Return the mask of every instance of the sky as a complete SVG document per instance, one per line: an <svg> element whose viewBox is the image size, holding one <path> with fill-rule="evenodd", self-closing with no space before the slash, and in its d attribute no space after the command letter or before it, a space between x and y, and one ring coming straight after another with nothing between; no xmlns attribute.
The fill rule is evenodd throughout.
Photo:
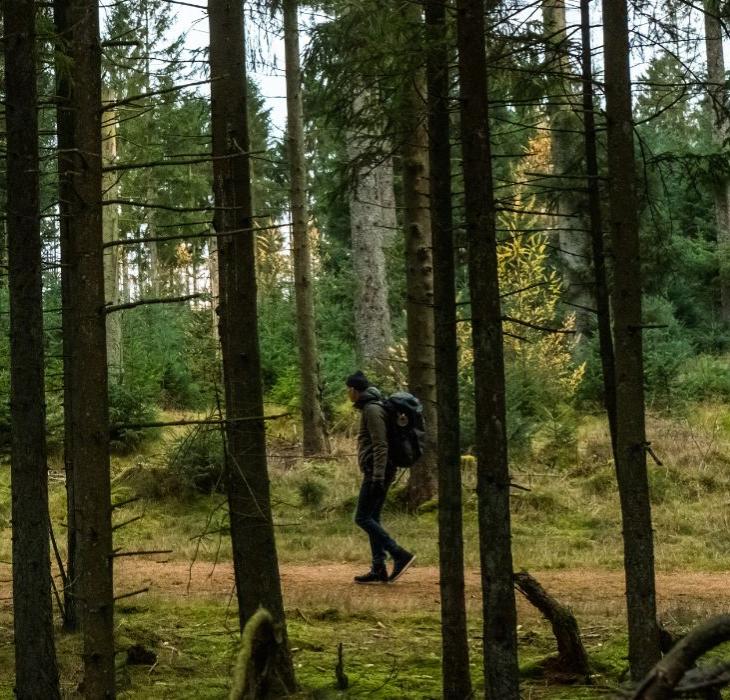
<svg viewBox="0 0 730 700"><path fill-rule="evenodd" d="M264 32L247 18L246 28L249 51L255 58L254 64L249 60L249 76L257 83L269 109L273 130L272 137L277 138L283 134L286 122L286 86L283 68L284 64L284 50L279 21L274 27L274 31ZM204 10L185 6L175 6L177 11L177 21L170 34L174 37L186 32L186 46L190 48L200 48L208 45L208 28L207 15ZM304 32L300 39L302 46L306 46L306 35Z"/></svg>

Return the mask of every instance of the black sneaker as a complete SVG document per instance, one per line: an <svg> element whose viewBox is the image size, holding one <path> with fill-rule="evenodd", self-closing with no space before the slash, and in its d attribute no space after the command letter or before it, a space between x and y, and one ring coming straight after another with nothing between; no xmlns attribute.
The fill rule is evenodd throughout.
<svg viewBox="0 0 730 700"><path fill-rule="evenodd" d="M395 582L409 568L416 558L415 555L405 550L401 550L399 553L393 556L394 562L394 567L389 579L390 582Z"/></svg>
<svg viewBox="0 0 730 700"><path fill-rule="evenodd" d="M368 573L354 577L354 582L360 584L387 583L389 580L386 568L384 566L381 568L373 568Z"/></svg>

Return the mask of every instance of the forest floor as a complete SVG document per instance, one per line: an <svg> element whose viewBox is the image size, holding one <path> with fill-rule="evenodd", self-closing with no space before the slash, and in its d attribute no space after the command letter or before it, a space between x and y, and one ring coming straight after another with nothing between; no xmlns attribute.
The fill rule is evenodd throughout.
<svg viewBox="0 0 730 700"><path fill-rule="evenodd" d="M276 435L270 445L272 497L289 637L302 698L440 698L441 659L439 605L437 502L429 502L415 514L399 509L397 497L390 499L383 518L395 536L419 555L415 567L394 585L356 586L351 579L367 567L367 541L351 520L359 477L354 460L352 435L342 434L333 457L303 461L294 440ZM114 532L114 545L124 550L171 550L169 554L118 558L115 563L116 595L146 591L117 601L115 613L119 697L128 700L213 700L227 697L239 639L224 495L189 492L170 458L191 440L182 429L157 435L132 453L114 455L113 500L128 503L114 510L115 523L130 523ZM522 697L528 700L592 700L615 696L628 674L620 512L605 422L599 417L583 416L574 442L566 445L560 434L538 436L531 451L513 459L513 480L529 490L515 490L512 501L512 540L515 571L526 567L557 600L571 607L577 619L593 671L590 685L563 685L545 663L556 651L551 626L518 595L518 634ZM659 618L670 631L680 635L709 616L730 611L730 406L708 404L649 416L652 445L664 464L649 463L655 535ZM474 459L462 462L467 602L471 667L477 697L480 693L482 653L481 605ZM13 652L10 580L9 473L0 468L0 594L0 700L13 698ZM65 698L75 698L81 674L80 636L58 633L57 646ZM57 458L50 488L52 517L61 549L66 510L62 468ZM335 691L334 671L340 642L350 689ZM140 645L156 655L155 663L128 664L127 650ZM730 659L730 648L717 651Z"/></svg>
<svg viewBox="0 0 730 700"><path fill-rule="evenodd" d="M330 563L280 566L286 608L293 610L334 606L346 614L365 612L436 612L440 610L438 568L431 566L418 566L418 562L395 584L361 586L353 583L353 576L362 572L363 566ZM233 593L233 571L230 562L188 564L174 561L162 562L149 561L115 565L116 593L147 588L152 596L226 599ZM623 572L592 569L530 571L556 599L570 607L578 619L616 618L625 608ZM730 572L661 572L657 574L657 592L659 615L667 618L669 623L679 614L683 619L689 613L709 615L730 611ZM475 611L481 604L480 573L478 569L468 569L465 576L466 596ZM519 615L526 620L540 616L523 598L518 598Z"/></svg>
<svg viewBox="0 0 730 700"><path fill-rule="evenodd" d="M290 640L303 698L440 698L440 674L438 570L432 566L415 566L395 585L356 586L351 579L362 568L350 563L282 564L281 569ZM189 563L163 560L141 562L120 561L114 572L117 594L149 587L148 593L118 602L116 614L120 697L141 700L160 698L226 698L237 647L237 632L232 569L229 561ZM623 573L619 570L581 569L531 571L552 595L573 609L594 671L591 685L564 685L542 666L555 652L555 643L549 626L523 598L518 596L518 631L523 698L558 700L611 697L624 681L627 672ZM730 610L730 572L680 572L660 572L657 577L659 616L670 630L681 633L701 619ZM472 671L477 689L480 683L481 646L479 570L466 570L466 589L469 612ZM60 635L59 644L66 697L71 698L80 673L78 664L79 636ZM345 668L352 685L346 693L333 690L338 643L343 643ZM125 649L138 645L155 653L158 661L134 667L123 663ZM11 653L8 602L0 610L0 657ZM10 698L10 664L1 664L6 671L0 675L0 698Z"/></svg>

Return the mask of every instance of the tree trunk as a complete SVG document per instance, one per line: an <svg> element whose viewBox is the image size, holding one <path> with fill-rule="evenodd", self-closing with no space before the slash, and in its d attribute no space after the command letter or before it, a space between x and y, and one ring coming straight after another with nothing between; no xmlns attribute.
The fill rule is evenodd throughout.
<svg viewBox="0 0 730 700"><path fill-rule="evenodd" d="M306 175L303 113L299 45L298 0L285 0L283 5L286 65L289 160L290 172L290 200L292 220L292 240L297 331L299 352L303 450L304 456L320 454L326 451L326 430L320 400L319 370L315 324L311 257L306 208Z"/></svg>
<svg viewBox="0 0 730 700"><path fill-rule="evenodd" d="M71 0L69 7L69 40L68 45L70 92L71 151L67 173L67 253L64 270L68 273L68 307L70 328L74 335L70 369L73 397L70 409L77 542L77 574L80 621L83 634L84 694L87 698L115 697L113 624L112 546L107 376L103 252L101 126L101 49L99 37L98 3L94 0Z"/></svg>
<svg viewBox="0 0 730 700"><path fill-rule="evenodd" d="M586 163L588 202L588 211L591 233L592 254L595 298L598 324L599 346L603 376L604 396L614 456L616 451L616 385L613 340L611 330L610 307L605 259L603 221L600 196L593 82L590 11L590 0L581 0L582 68L585 159Z"/></svg>
<svg viewBox="0 0 730 700"><path fill-rule="evenodd" d="M485 14L482 0L457 0L457 40L459 55L461 126L474 363L478 510L483 598L485 693L491 700L519 700L515 598L512 577L511 535L509 501L510 484L507 449L503 337L497 259L496 225L489 135L487 77L485 41Z"/></svg>
<svg viewBox="0 0 730 700"><path fill-rule="evenodd" d="M4 35L7 172L8 259L9 265L11 394L10 398L12 435L11 446L13 613L15 654L15 697L25 700L60 698L59 678L54 644L49 545L48 480L46 454L44 372L44 347L42 295L38 138L35 32L36 0L5 0L2 4Z"/></svg>
<svg viewBox="0 0 730 700"><path fill-rule="evenodd" d="M63 370L64 439L64 461L67 502L67 560L66 564L67 584L64 588L64 613L63 626L66 631L76 631L79 626L77 596L77 531L74 487L72 406L74 401L75 384L72 375L74 330L70 312L72 300L68 262L70 253L69 233L70 227L69 215L70 203L73 192L70 179L73 168L74 119L70 101L71 85L65 60L68 53L68 43L71 39L69 19L69 0L54 0L54 19L56 42L56 55L58 62L56 66L57 122L60 254L61 263L62 334Z"/></svg>
<svg viewBox="0 0 730 700"><path fill-rule="evenodd" d="M395 226L394 217L395 207L390 208L389 199L392 194L392 162L388 159L376 165L362 164L356 167L355 182L350 195L351 238L353 263L356 281L355 296L355 329L359 356L365 368L378 372L384 370L393 341L388 296L388 289L384 248L388 239L392 237ZM362 161L364 145L359 137L352 135L348 144L348 154L351 161L357 163ZM362 111L363 106L361 97L356 103L356 112Z"/></svg>
<svg viewBox="0 0 730 700"><path fill-rule="evenodd" d="M159 251L158 242L154 239L156 235L154 224L154 210L147 208L145 215L146 230L144 235L150 238L146 245L149 251L149 292L152 298L159 298L161 291L161 273L159 259ZM152 85L150 59L153 49L150 37L150 14L149 5L145 3L144 7L145 51L145 91L148 93L152 92ZM145 199L146 203L153 203L155 199L155 194L153 186L153 168L147 168L147 182ZM147 147L151 144L152 138L151 132L152 126L152 119L147 120L149 130L146 135ZM140 284L140 295L144 295L143 288ZM174 289L169 290L174 295Z"/></svg>
<svg viewBox="0 0 730 700"><path fill-rule="evenodd" d="M622 514L629 632L629 659L632 677L637 680L644 676L660 658L659 637L656 614L653 538L646 457L641 301L641 268L632 113L627 5L626 0L603 0L604 37L610 225L614 260L614 281L612 296L616 378L616 450L615 459Z"/></svg>
<svg viewBox="0 0 730 700"><path fill-rule="evenodd" d="M214 224L218 238L220 282L220 331L224 375L227 424L226 482L240 628L262 606L270 612L281 635L282 644L274 662L280 697L296 687L288 646L270 500L264 419L236 422L238 418L263 416L263 402L256 306L255 235L226 235L227 231L252 229L250 165L246 89L245 42L242 0L209 0L211 97L212 101L213 174L216 211Z"/></svg>
<svg viewBox="0 0 730 700"><path fill-rule="evenodd" d="M411 509L432 498L436 491L436 446L437 442L434 314L432 240L429 193L429 140L426 122L425 75L420 70L404 80L403 106L401 131L404 140L401 146L405 241L407 301L407 353L409 390L421 399L424 407L424 420L429 429L427 435L427 445L423 457L410 470L407 492L408 503ZM418 28L421 24L421 7L413 2L402 10L405 20Z"/></svg>
<svg viewBox="0 0 730 700"><path fill-rule="evenodd" d="M472 696L465 600L460 449L460 419L456 318L454 233L452 215L451 166L449 99L449 73L450 57L445 2L424 0L427 37L426 69L427 75L430 190L430 206L433 241L433 267L437 417L438 444L437 449L439 504L438 516L442 646L442 673L443 697L461 700Z"/></svg>
<svg viewBox="0 0 730 700"><path fill-rule="evenodd" d="M580 336L590 333L592 328L592 309L594 304L591 283L589 240L586 229L586 223L580 214L581 204L576 191L576 180L570 177L575 174L579 146L578 137L578 125L575 118L574 107L575 96L570 80L572 70L570 65L566 18L565 0L543 0L542 7L543 21L546 40L546 70L555 73L550 79L547 112L550 128L552 176L549 186L555 188L552 206L553 226L558 235L558 252L561 265L565 290L565 300L576 317L576 328Z"/></svg>
<svg viewBox="0 0 730 700"><path fill-rule="evenodd" d="M720 17L720 0L704 0L705 40L707 59L708 94L710 106L714 114L713 140L720 151L730 132L730 121L728 117L728 98L724 60L723 43L723 29ZM713 172L714 178L713 187L717 233L717 249L719 269L722 320L726 323L730 322L730 179L719 167Z"/></svg>
<svg viewBox="0 0 730 700"><path fill-rule="evenodd" d="M108 314L106 322L107 340L107 354L111 379L118 382L122 374L121 357L121 313ZM115 305L120 302L119 285L119 247L113 246L104 249L104 283L106 304ZM117 116L115 108L105 109L102 115L102 161L104 166L115 163L117 156ZM103 207L103 243L108 243L119 239L119 215L118 204ZM115 200L119 198L118 174L106 171L103 176L102 187L105 199ZM103 93L103 104L109 104L115 101L116 96L112 90L105 89Z"/></svg>
<svg viewBox="0 0 730 700"><path fill-rule="evenodd" d="M214 337L220 342L218 325L219 313L219 305L220 301L219 290L220 286L219 279L218 252L218 246L215 238L210 238L208 245L208 261L209 283L209 291L211 298L211 309Z"/></svg>

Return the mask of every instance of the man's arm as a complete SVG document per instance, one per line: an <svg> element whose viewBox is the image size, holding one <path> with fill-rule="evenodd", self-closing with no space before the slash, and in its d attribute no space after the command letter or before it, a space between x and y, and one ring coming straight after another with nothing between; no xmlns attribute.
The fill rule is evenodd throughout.
<svg viewBox="0 0 730 700"><path fill-rule="evenodd" d="M371 439L373 454L373 481L384 483L388 456L387 428L382 409L376 404L371 404L365 407L365 424Z"/></svg>

